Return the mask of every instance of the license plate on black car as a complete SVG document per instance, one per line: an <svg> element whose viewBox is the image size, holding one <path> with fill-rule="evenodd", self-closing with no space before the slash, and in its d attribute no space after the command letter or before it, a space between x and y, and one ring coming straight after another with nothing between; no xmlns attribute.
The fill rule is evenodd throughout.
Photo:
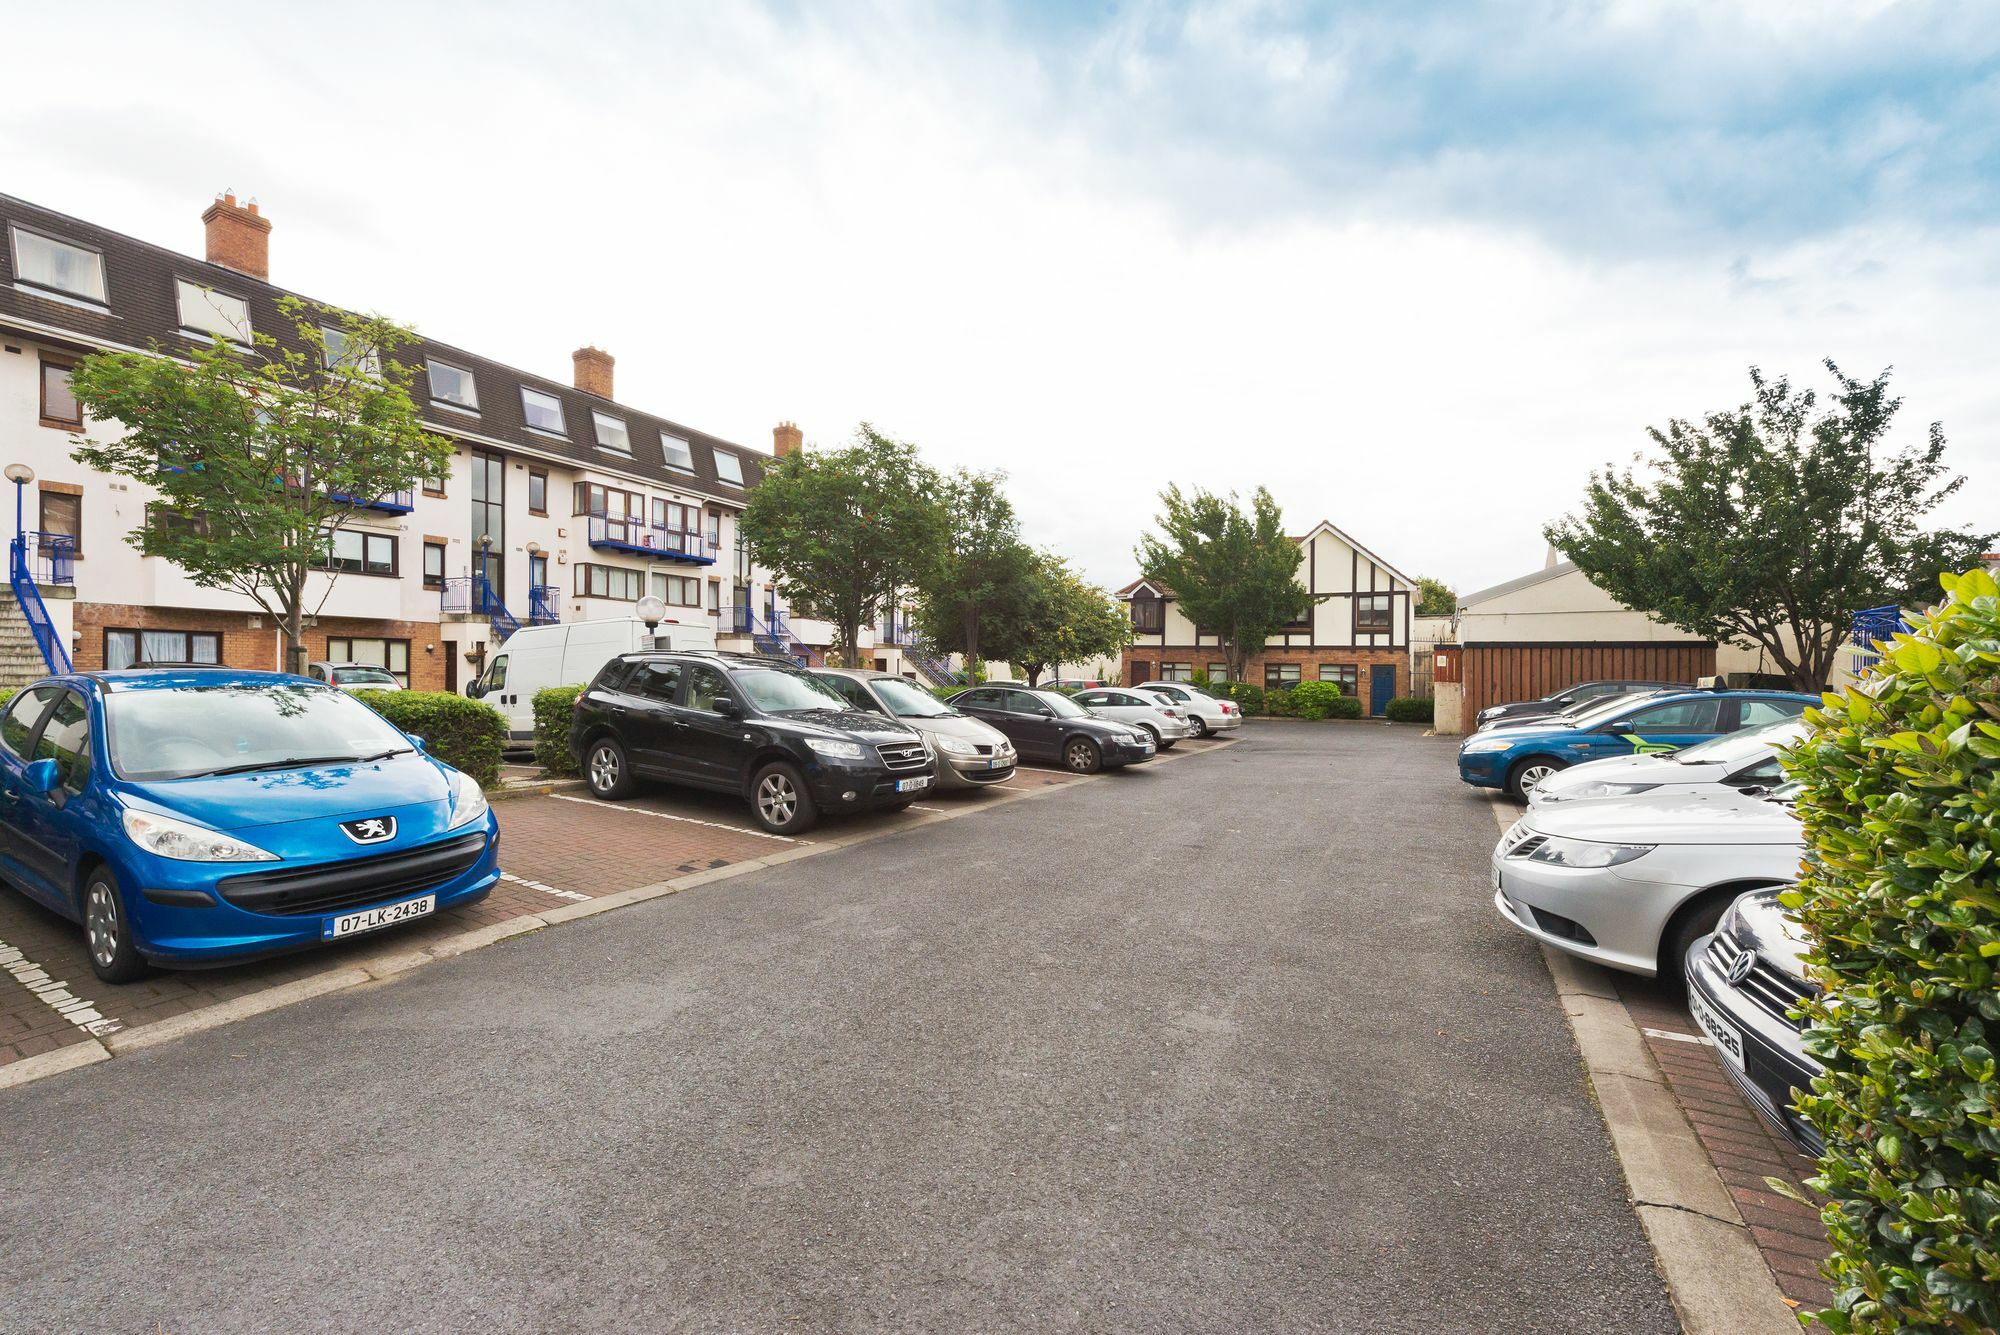
<svg viewBox="0 0 2000 1335"><path fill-rule="evenodd" d="M930 780L926 775L899 780L896 785L896 792L904 792L919 791L928 786Z"/></svg>

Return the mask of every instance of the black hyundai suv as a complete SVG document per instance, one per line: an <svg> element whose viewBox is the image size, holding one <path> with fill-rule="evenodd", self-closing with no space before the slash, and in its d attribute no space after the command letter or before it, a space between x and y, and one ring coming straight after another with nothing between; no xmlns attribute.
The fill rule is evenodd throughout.
<svg viewBox="0 0 2000 1335"><path fill-rule="evenodd" d="M623 655L606 665L575 703L569 744L594 795L608 800L629 795L639 779L655 779L742 795L763 829L791 835L811 828L822 813L905 807L935 785L935 761L921 733L896 720L854 710L841 697L785 658L731 653L642 651Z"/></svg>

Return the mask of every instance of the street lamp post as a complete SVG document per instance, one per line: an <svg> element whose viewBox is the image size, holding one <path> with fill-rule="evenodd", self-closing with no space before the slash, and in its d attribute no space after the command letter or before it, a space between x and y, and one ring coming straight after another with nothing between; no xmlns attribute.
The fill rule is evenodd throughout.
<svg viewBox="0 0 2000 1335"><path fill-rule="evenodd" d="M24 493L26 485L34 480L34 470L23 464L15 463L7 466L4 471L5 478L14 483L16 490L16 533L10 549L10 577L21 574L25 565L26 553L24 518Z"/></svg>

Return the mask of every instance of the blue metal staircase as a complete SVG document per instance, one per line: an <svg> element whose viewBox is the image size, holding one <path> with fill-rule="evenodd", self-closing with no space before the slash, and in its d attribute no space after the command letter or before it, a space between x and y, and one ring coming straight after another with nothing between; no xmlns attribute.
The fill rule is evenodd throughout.
<svg viewBox="0 0 2000 1335"><path fill-rule="evenodd" d="M11 541L9 580L11 589L49 672L57 675L70 673L72 666L68 650L47 611L35 578L36 566L51 584L73 584L74 539L68 535L39 532L18 533ZM30 561L30 539L34 548L34 565Z"/></svg>
<svg viewBox="0 0 2000 1335"><path fill-rule="evenodd" d="M496 645L501 644L520 628L520 621L510 611L494 590L488 578L482 574L447 579L441 592L441 608L442 612L486 616Z"/></svg>

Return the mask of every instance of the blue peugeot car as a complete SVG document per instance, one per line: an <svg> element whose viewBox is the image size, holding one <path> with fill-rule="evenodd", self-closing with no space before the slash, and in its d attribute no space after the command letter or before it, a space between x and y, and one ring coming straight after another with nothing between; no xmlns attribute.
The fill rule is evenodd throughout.
<svg viewBox="0 0 2000 1335"><path fill-rule="evenodd" d="M1503 724L1465 739L1459 749L1459 769L1461 780L1476 787L1497 788L1524 802L1542 778L1572 765L1613 756L1669 752L1740 729L1795 718L1820 699L1814 695L1783 691L1710 689L1613 698L1594 708L1558 719L1539 719L1513 728Z"/></svg>
<svg viewBox="0 0 2000 1335"><path fill-rule="evenodd" d="M477 782L424 753L422 745L342 690L289 675L199 667L160 667L66 675L21 690L0 713L0 879L84 927L93 969L107 982L131 981L152 965L187 967L221 964L338 940L480 900L499 880L497 823Z"/></svg>

